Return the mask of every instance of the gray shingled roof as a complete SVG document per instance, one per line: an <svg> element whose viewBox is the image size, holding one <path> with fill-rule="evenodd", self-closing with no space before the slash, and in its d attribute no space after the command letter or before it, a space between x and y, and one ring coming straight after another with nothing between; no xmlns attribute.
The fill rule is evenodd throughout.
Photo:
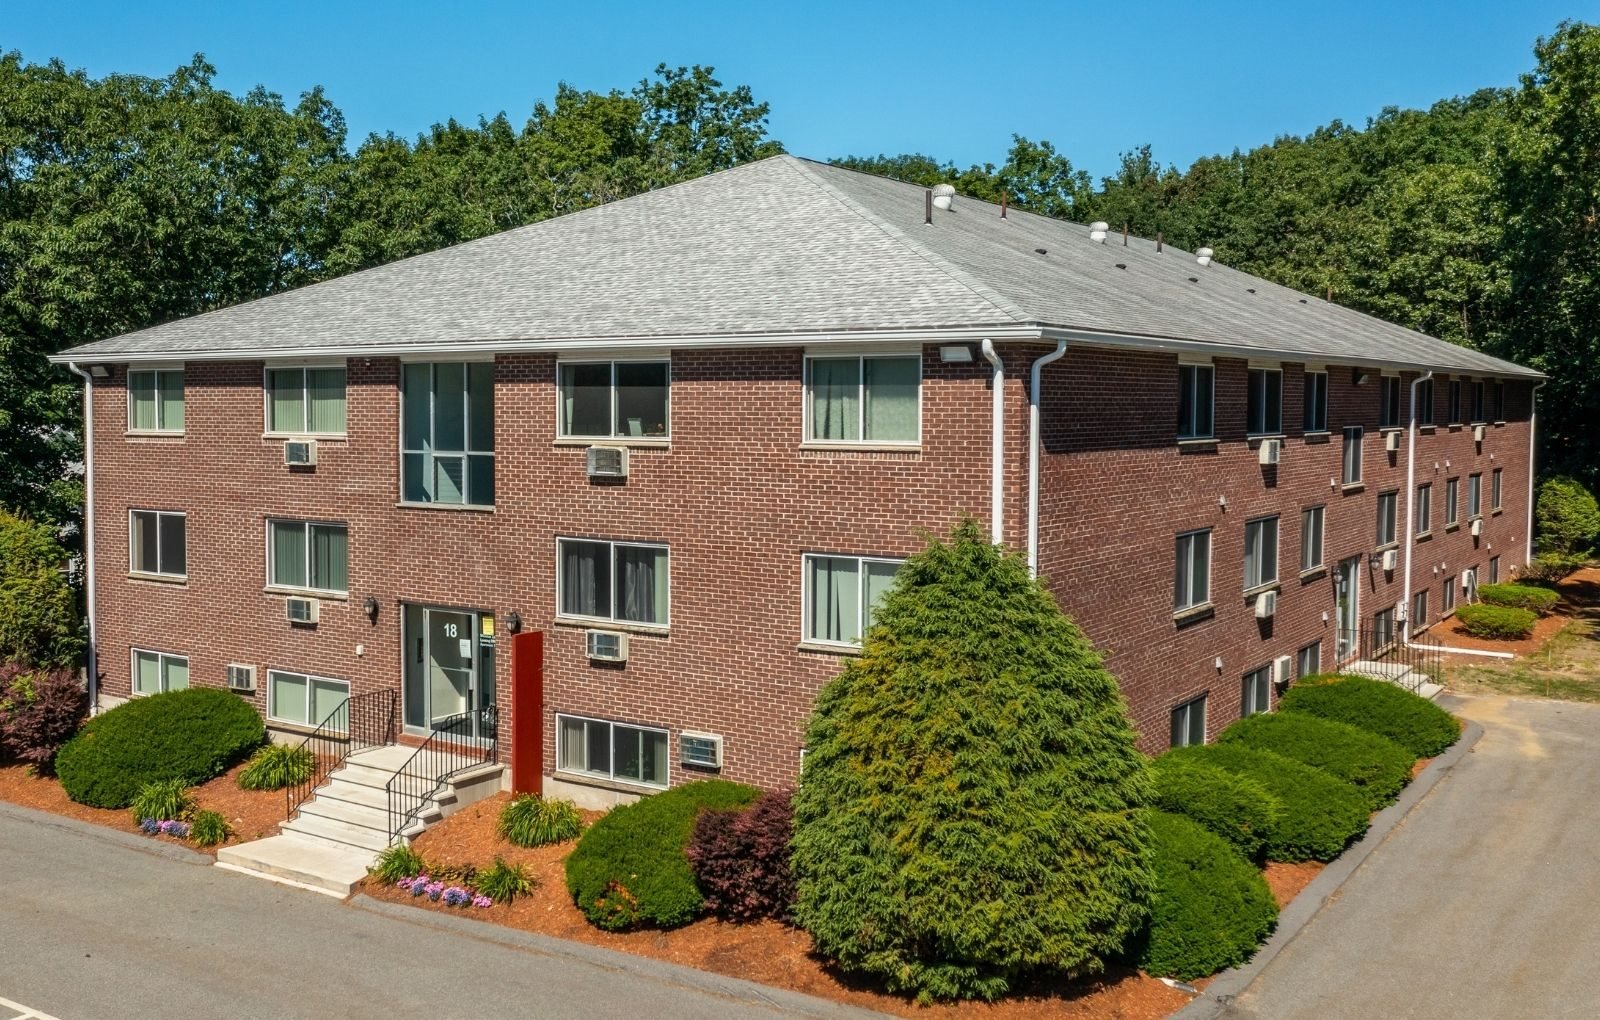
<svg viewBox="0 0 1600 1020"><path fill-rule="evenodd" d="M467 348L537 349L616 342L752 342L794 337L820 341L863 335L993 330L1008 337L1062 331L1107 342L1179 341L1292 360L1428 366L1447 371L1526 376L1538 373L1216 265L1201 268L1190 253L1142 239L1094 244L1083 225L1027 214L961 197L926 225L923 188L785 155L299 289L74 348L56 357L80 361L380 353Z"/></svg>

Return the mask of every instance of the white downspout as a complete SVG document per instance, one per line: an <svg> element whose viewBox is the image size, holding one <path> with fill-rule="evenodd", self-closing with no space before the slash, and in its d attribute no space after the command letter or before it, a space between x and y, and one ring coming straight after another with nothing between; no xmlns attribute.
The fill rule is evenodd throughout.
<svg viewBox="0 0 1600 1020"><path fill-rule="evenodd" d="M1407 496L1406 507L1402 617L1402 642L1409 644L1411 633L1411 606L1412 564L1414 547L1415 509L1416 492L1415 471L1417 428L1417 394L1420 383L1433 379L1434 371L1430 369L1412 381L1410 397L1410 411L1407 440ZM1431 493L1430 489L1430 515L1431 511Z"/></svg>
<svg viewBox="0 0 1600 1020"><path fill-rule="evenodd" d="M1043 367L1065 356L1068 341L1060 340L1055 351L1034 361L1032 366L1029 402L1029 461L1028 546L1027 557L1030 576L1037 576L1039 552L1040 426L1041 382Z"/></svg>
<svg viewBox="0 0 1600 1020"><path fill-rule="evenodd" d="M88 701L91 713L95 711L98 700L97 645L95 569L95 521L93 447L93 376L75 363L67 363L68 370L84 379L84 449L85 483L84 558L86 585L88 636L86 656Z"/></svg>
<svg viewBox="0 0 1600 1020"><path fill-rule="evenodd" d="M1534 545L1533 540L1535 500L1535 480L1536 474L1534 467L1538 391L1548 383L1547 379L1535 384L1532 388L1530 399L1528 474L1527 527L1525 534L1525 554L1524 567L1531 565Z"/></svg>
<svg viewBox="0 0 1600 1020"><path fill-rule="evenodd" d="M997 545L1003 543L1004 434L1004 388L1005 376L1003 360L998 356L992 341L986 338L981 343L981 353L993 368L992 394L991 479L991 542Z"/></svg>

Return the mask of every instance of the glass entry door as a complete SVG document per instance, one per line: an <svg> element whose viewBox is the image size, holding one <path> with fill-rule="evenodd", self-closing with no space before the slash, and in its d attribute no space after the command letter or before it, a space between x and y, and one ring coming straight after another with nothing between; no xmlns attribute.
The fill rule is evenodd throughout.
<svg viewBox="0 0 1600 1020"><path fill-rule="evenodd" d="M414 731L445 732L464 737L487 736L486 730L491 724L480 710L494 705L492 616L469 611L408 605L405 610L405 636L404 717L407 728Z"/></svg>
<svg viewBox="0 0 1600 1020"><path fill-rule="evenodd" d="M1355 655L1359 649L1359 588L1361 556L1346 559L1339 563L1336 576L1337 596L1337 615L1336 660L1340 665Z"/></svg>

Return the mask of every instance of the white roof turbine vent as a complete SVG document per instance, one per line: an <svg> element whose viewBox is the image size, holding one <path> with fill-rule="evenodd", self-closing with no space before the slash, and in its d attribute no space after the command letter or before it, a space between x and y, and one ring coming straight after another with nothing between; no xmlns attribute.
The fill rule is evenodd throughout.
<svg viewBox="0 0 1600 1020"><path fill-rule="evenodd" d="M1090 224L1090 237L1092 241L1103 244L1105 243L1108 233L1109 227L1107 223L1103 221L1096 221Z"/></svg>
<svg viewBox="0 0 1600 1020"><path fill-rule="evenodd" d="M933 188L933 205L940 210L950 210L955 192L953 185L945 183L937 185Z"/></svg>
<svg viewBox="0 0 1600 1020"><path fill-rule="evenodd" d="M1204 266L1208 266L1211 262L1214 254L1212 249L1208 247L1202 247L1196 250L1196 259L1199 265Z"/></svg>

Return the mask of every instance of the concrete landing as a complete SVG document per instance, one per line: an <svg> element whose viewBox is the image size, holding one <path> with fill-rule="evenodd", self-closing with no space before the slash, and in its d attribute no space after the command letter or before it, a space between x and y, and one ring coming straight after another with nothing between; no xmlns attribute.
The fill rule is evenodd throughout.
<svg viewBox="0 0 1600 1020"><path fill-rule="evenodd" d="M351 846L339 846L327 842L306 840L290 833L219 849L215 866L340 898L348 896L376 858L376 853Z"/></svg>

